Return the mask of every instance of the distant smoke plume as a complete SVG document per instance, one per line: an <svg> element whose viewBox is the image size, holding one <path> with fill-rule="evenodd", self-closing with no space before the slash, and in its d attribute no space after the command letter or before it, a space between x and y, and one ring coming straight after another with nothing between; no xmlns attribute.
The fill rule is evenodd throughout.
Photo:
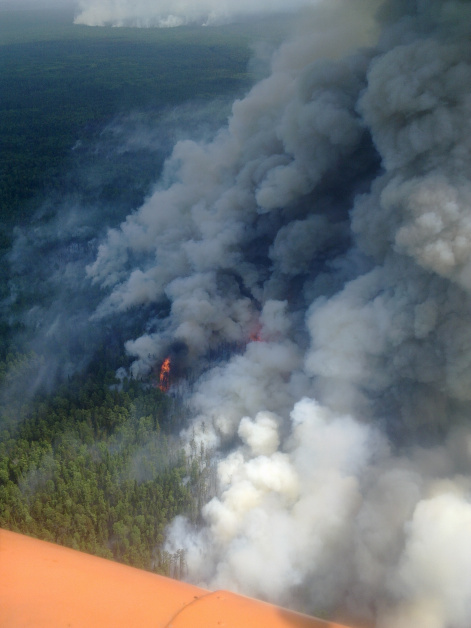
<svg viewBox="0 0 471 628"><path fill-rule="evenodd" d="M185 547L190 579L214 587L226 587L346 621L371 622L382 628L466 628L471 616L471 327L471 97L470 2L459 1L391 1L383 3L378 14L381 36L366 47L376 3L336 2L314 14L311 31L285 43L273 56L271 74L234 105L229 122L210 143L178 141L156 189L143 206L108 234L87 274L108 292L95 314L96 319L117 312L136 312L143 304L166 304L168 317L149 319L146 333L127 343L134 375L146 375L164 358L165 349L176 341L187 347L187 364L203 364L222 344L247 347L206 370L196 382L189 403L195 417L186 437L213 451L218 463L218 494L203 508L204 528L195 531L183 518L175 521L168 534L168 549Z"/></svg>
<svg viewBox="0 0 471 628"><path fill-rule="evenodd" d="M117 26L152 27L173 27L192 23L208 25L229 22L237 18L267 13L292 11L301 7L317 4L320 0L293 0L288 4L283 0L133 0L79 0L79 10L74 23L95 26L111 25Z"/></svg>

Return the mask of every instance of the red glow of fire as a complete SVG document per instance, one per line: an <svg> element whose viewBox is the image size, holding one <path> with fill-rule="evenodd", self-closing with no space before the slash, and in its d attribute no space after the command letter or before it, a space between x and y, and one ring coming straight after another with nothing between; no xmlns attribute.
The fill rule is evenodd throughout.
<svg viewBox="0 0 471 628"><path fill-rule="evenodd" d="M171 361L169 356L163 362L160 370L159 379L159 383L158 388L163 392L168 392L170 385L170 377Z"/></svg>
<svg viewBox="0 0 471 628"><path fill-rule="evenodd" d="M252 330L249 336L249 342L262 342L263 340L261 334L262 328L260 324L261 323L256 323L255 327Z"/></svg>

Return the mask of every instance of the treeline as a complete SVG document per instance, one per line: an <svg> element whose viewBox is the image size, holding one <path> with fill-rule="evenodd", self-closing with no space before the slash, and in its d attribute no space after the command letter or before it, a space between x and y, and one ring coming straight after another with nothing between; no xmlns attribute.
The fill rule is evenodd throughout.
<svg viewBox="0 0 471 628"><path fill-rule="evenodd" d="M95 376L77 377L52 398L38 397L22 415L18 424L4 406L0 424L0 526L138 567L178 577L184 572L184 556L182 552L171 555L163 551L164 529L177 514L184 514L197 521L200 502L207 497L209 468L203 449L186 458L171 430L172 401L157 389L132 381L109 385L113 374L108 374L98 382ZM9 371L3 364L0 374L4 384Z"/></svg>

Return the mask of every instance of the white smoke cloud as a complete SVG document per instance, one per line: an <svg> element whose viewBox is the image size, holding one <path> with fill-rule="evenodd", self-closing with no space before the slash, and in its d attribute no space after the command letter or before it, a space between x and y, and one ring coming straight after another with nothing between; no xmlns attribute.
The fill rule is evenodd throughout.
<svg viewBox="0 0 471 628"><path fill-rule="evenodd" d="M160 27L173 27L191 23L208 24L215 24L230 21L237 17L268 13L293 11L299 8L317 3L320 0L293 0L288 4L283 0L256 0L193 0L80 0L78 13L74 23L95 26L111 25L115 26Z"/></svg>
<svg viewBox="0 0 471 628"><path fill-rule="evenodd" d="M420 628L438 627L446 625L466 626L471 612L471 543L469 533L471 522L471 505L467 499L457 491L449 491L419 502L408 526L405 548L396 573L393 587L401 602L394 610L391 617L385 617L380 626L407 626L414 625Z"/></svg>
<svg viewBox="0 0 471 628"><path fill-rule="evenodd" d="M218 493L203 508L204 527L195 530L185 519L177 519L168 532L168 549L185 548L190 579L211 587L226 587L345 621L370 622L385 628L464 628L469 622L471 599L471 477L470 202L470 100L471 44L462 23L471 17L469 1L406 2L391 0L381 5L379 41L367 40L375 3L336 2L320 10L307 31L285 44L274 54L271 74L234 105L228 123L210 143L178 142L153 195L117 229L111 230L87 273L108 292L95 316L166 302L170 315L150 320L145 334L127 344L135 375L146 375L173 340L184 342L198 378L187 402L194 419L182 437L213 452L217 465ZM211 356L225 343L238 348L228 360L211 361Z"/></svg>

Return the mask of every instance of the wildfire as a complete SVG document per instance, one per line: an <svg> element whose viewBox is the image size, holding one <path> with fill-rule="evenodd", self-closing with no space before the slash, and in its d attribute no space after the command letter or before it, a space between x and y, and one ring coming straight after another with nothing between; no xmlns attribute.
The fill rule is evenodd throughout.
<svg viewBox="0 0 471 628"><path fill-rule="evenodd" d="M252 342L262 342L261 331L261 325L257 324L255 328L252 331L249 336L249 341Z"/></svg>
<svg viewBox="0 0 471 628"><path fill-rule="evenodd" d="M163 362L160 370L159 379L159 383L158 388L163 392L168 392L170 385L170 377L171 361L169 356Z"/></svg>

